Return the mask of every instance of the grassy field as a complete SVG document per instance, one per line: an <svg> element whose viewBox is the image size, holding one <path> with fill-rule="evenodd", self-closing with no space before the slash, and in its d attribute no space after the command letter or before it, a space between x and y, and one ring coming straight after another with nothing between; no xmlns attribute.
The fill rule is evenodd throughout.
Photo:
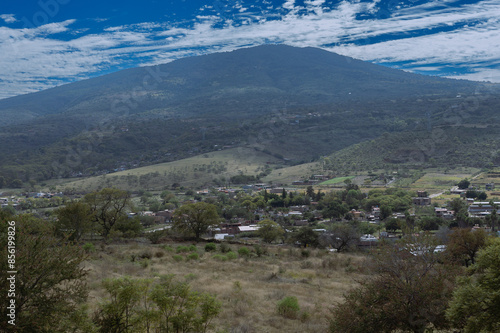
<svg viewBox="0 0 500 333"><path fill-rule="evenodd" d="M160 190L171 187L174 182L184 186L192 186L198 188L205 186L215 180L222 184L226 184L230 177L238 174L257 175L267 169L282 165L282 161L270 155L248 148L234 148L200 155L177 161L122 171L100 176L81 179L64 184L65 187L89 190L93 190L111 186L128 190L146 189L151 190Z"/></svg>
<svg viewBox="0 0 500 333"><path fill-rule="evenodd" d="M344 177L338 177L331 179L328 180L319 184L320 185L330 185L339 183L343 183L345 180L350 179L352 179L356 177L354 176L348 176Z"/></svg>
<svg viewBox="0 0 500 333"><path fill-rule="evenodd" d="M249 148L234 148L200 155L177 161L122 171L94 177L72 179L68 181L55 180L47 182L48 186L53 185L59 188L67 188L88 191L96 190L105 187L114 187L132 191L140 189L155 191L170 188L174 182L186 187L201 188L211 184L230 185L228 181L231 176L242 174L256 176L263 172L269 173L267 176L262 177L262 181L277 184L288 184L318 172L318 163L310 163L293 166L285 166L282 160L268 154Z"/></svg>
<svg viewBox="0 0 500 333"><path fill-rule="evenodd" d="M285 184L289 185L293 182L309 176L318 172L319 167L317 163L313 162L294 166L286 167L273 170L270 174L262 179L263 181L268 182L273 182L273 184Z"/></svg>
<svg viewBox="0 0 500 333"><path fill-rule="evenodd" d="M132 244L108 245L100 249L87 263L92 308L107 297L100 282L105 278L125 276L134 277L151 277L167 274L174 274L177 280L189 282L193 290L215 294L222 303L222 312L214 323L218 332L298 332L327 332L329 310L335 303L341 301L345 292L356 285L356 281L367 277L365 256L360 254L342 254L332 253L322 250L308 250L307 258L301 249L278 246L266 247L267 253L258 258L254 252L251 257L223 260L214 258L215 254L221 255L218 248L216 253L204 252L204 243L196 244L200 259L188 260L188 254L182 254L175 259L177 243L158 245L136 243ZM298 297L300 311L297 319L287 319L279 315L276 310L276 303L288 295ZM231 249L235 252L243 245L230 244Z"/></svg>

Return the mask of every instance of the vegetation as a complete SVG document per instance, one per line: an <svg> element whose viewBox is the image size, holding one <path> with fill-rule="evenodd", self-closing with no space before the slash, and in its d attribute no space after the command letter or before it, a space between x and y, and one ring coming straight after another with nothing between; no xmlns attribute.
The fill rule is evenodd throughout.
<svg viewBox="0 0 500 333"><path fill-rule="evenodd" d="M466 276L462 277L458 280L458 287L454 292L449 308L446 313L448 318L456 327L464 329L465 332L494 332L500 330L500 319L498 315L500 304L500 296L498 282L500 274L500 242L496 239L479 252L476 263L469 268Z"/></svg>
<svg viewBox="0 0 500 333"><path fill-rule="evenodd" d="M80 307L87 299L86 279L88 271L81 266L87 258L84 252L80 247L67 242L67 238L62 240L54 236L54 230L42 220L29 215L25 215L13 217L5 215L0 218L0 253L3 258L7 258L8 235L15 234L15 280L13 289L8 271L13 271L7 267L7 260L2 260L0 264L0 288L4 291L11 290L15 297L15 316L9 318L14 320L15 326L7 323L9 301L13 298L2 297L0 329L4 332L67 332L80 323L70 316L80 312ZM8 221L15 221L15 232L8 233Z"/></svg>
<svg viewBox="0 0 500 333"><path fill-rule="evenodd" d="M216 208L213 204L202 202L187 204L183 206L175 211L173 227L176 231L186 236L194 236L197 240L213 226L217 226L219 222L219 217Z"/></svg>

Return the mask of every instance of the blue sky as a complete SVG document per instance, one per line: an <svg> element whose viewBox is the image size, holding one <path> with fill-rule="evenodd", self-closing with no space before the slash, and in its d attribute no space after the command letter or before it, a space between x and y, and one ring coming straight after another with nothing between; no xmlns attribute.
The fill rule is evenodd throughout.
<svg viewBox="0 0 500 333"><path fill-rule="evenodd" d="M0 5L0 99L49 88L54 86L127 68L168 62L182 57L230 50L267 43L283 43L300 47L313 46L356 58L414 72L483 81L500 82L500 0L439 0L435 1L415 0L350 0L342 1L320 0L260 0L256 1L234 0L193 1L189 0L98 1L94 0L46 0L3 1Z"/></svg>

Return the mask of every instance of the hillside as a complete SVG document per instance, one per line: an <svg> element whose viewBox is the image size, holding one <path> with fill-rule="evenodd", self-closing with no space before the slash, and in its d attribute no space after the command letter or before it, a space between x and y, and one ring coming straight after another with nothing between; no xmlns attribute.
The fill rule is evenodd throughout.
<svg viewBox="0 0 500 333"><path fill-rule="evenodd" d="M306 163L358 143L375 139L382 134L425 129L429 118L437 125L445 125L458 113L468 115L460 120L465 124L475 123L486 124L497 121L498 86L418 75L368 63L314 48L298 48L282 45L266 45L234 51L182 59L164 65L131 69L26 95L0 100L0 141L0 170L7 184L16 179L24 181L76 176L80 174L88 176L105 174L116 169L127 169L177 160L217 150L221 147L249 147L269 154L290 165Z"/></svg>

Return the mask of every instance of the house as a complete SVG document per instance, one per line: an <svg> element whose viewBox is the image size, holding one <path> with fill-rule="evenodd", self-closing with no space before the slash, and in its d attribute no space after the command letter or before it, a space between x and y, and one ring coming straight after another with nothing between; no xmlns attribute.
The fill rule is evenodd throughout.
<svg viewBox="0 0 500 333"><path fill-rule="evenodd" d="M445 219L453 219L454 215L454 211L449 210L445 208L439 208L437 207L433 210L435 210L436 217L444 218Z"/></svg>
<svg viewBox="0 0 500 333"><path fill-rule="evenodd" d="M485 190L490 191L494 190L495 188L495 184L493 183L487 183L485 186Z"/></svg>
<svg viewBox="0 0 500 333"><path fill-rule="evenodd" d="M354 220L358 220L361 219L362 213L359 211L354 210L356 209L352 209L350 212Z"/></svg>
<svg viewBox="0 0 500 333"><path fill-rule="evenodd" d="M172 222L173 215L173 211L167 210L163 210L165 211L160 211L155 213L154 216L154 222L160 224L162 224Z"/></svg>
<svg viewBox="0 0 500 333"><path fill-rule="evenodd" d="M220 225L220 229L221 233L232 235L238 234L240 231L239 227L241 226L241 223L223 223Z"/></svg>
<svg viewBox="0 0 500 333"><path fill-rule="evenodd" d="M500 202L494 202L492 206L489 202L475 202L469 206L468 211L470 216L473 217L484 217L488 215L490 215L493 210L496 210L498 215L500 208Z"/></svg>
<svg viewBox="0 0 500 333"><path fill-rule="evenodd" d="M417 197L414 197L413 200L413 204L419 206L423 206L430 205L431 203L431 198L429 197L428 196L426 191L417 191Z"/></svg>

